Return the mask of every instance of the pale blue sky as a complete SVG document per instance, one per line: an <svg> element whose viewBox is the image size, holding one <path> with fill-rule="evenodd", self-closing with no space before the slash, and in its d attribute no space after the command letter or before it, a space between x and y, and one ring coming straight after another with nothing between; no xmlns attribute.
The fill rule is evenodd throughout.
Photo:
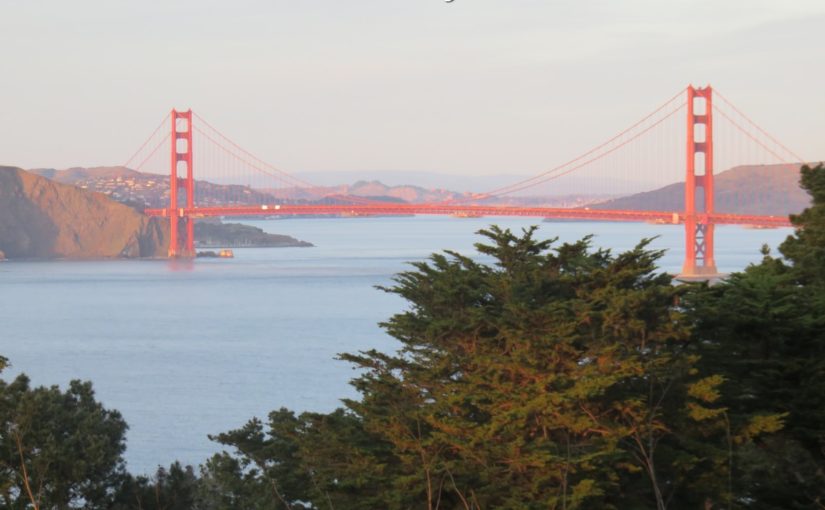
<svg viewBox="0 0 825 510"><path fill-rule="evenodd" d="M191 108L257 155L289 171L356 170L421 170L462 174L531 173L540 171L612 135L690 83L710 83L806 159L825 159L825 41L825 1L694 0L604 1L498 0L225 0L0 0L0 164L36 167L111 165L124 162L172 107Z"/></svg>

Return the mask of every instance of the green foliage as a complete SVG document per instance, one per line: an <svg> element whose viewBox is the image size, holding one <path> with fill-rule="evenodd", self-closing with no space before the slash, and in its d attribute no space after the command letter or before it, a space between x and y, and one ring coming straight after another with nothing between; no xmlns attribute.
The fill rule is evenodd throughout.
<svg viewBox="0 0 825 510"><path fill-rule="evenodd" d="M724 374L719 401L727 410L733 472L731 487L737 505L752 508L820 508L825 504L825 343L825 171L821 164L815 167L802 167L801 184L812 196L812 205L801 214L791 218L797 230L779 248L785 259L773 258L765 249L762 261L712 287L697 286L683 302L695 323L696 345L702 356L701 370L706 374Z"/></svg>
<svg viewBox="0 0 825 510"><path fill-rule="evenodd" d="M269 414L268 432L261 421L256 419L251 420L241 429L221 434L213 438L223 444L233 446L243 459L240 467L243 472L251 469L250 474L262 490L269 494L271 501L280 501L285 507L304 508L298 504L307 492L309 481L300 463L299 446L295 436L298 420L290 410L282 409Z"/></svg>
<svg viewBox="0 0 825 510"><path fill-rule="evenodd" d="M246 508L264 508L266 501L283 508L392 509L433 508L693 508L730 500L730 424L721 389L727 378L697 369L689 321L677 304L689 288L672 285L669 275L655 272L660 252L648 250L646 241L624 254L590 249L589 240L555 246L555 240L535 240L533 228L519 235L493 227L480 233L490 242L475 246L491 265L451 252L434 255L396 277L394 286L383 290L405 297L410 307L383 325L402 345L395 355L374 351L340 355L361 370L352 383L362 398L345 402L346 409L327 414L274 411L266 424L254 419L245 426L214 438L234 451L215 456L202 471L209 502L231 494L238 499L213 506L227 509L243 499ZM776 431L782 422L772 415L751 418L742 430L749 437Z"/></svg>
<svg viewBox="0 0 825 510"><path fill-rule="evenodd" d="M4 508L29 508L36 504L42 509L59 508L102 508L109 503L124 469L122 457L126 425L118 412L107 410L95 400L91 384L73 380L64 392L55 386L31 388L27 376L21 375L10 383L0 380L0 504ZM1 365L7 364L4 358Z"/></svg>
<svg viewBox="0 0 825 510"><path fill-rule="evenodd" d="M259 478L257 471L247 468L244 461L225 453L221 453L214 456L206 461L201 470L196 508L202 510L267 509L276 508L277 503L273 498L264 481Z"/></svg>
<svg viewBox="0 0 825 510"><path fill-rule="evenodd" d="M780 247L780 251L793 266L796 277L803 283L822 285L825 281L825 166L821 163L814 167L806 165L801 168L800 186L812 196L812 205L800 214L791 216L791 220L796 228L795 234L789 237Z"/></svg>
<svg viewBox="0 0 825 510"><path fill-rule="evenodd" d="M297 417L290 411L283 409L271 413L266 426L258 420L251 420L243 428L216 436L215 440L234 449L234 455L224 453L214 456L202 470L206 500L214 504L216 495L241 495L243 503L229 501L213 508L272 508L273 504L279 508L337 508L367 510L377 508L408 508L398 502L404 498L387 490L387 482L396 476L390 473L394 460L388 444L365 431L362 422L351 413L340 409L328 414L304 413Z"/></svg>
<svg viewBox="0 0 825 510"><path fill-rule="evenodd" d="M646 241L631 251L614 256L605 250L590 251L588 239L554 248L552 240L537 241L531 228L521 236L493 227L480 233L492 242L476 245L479 252L495 261L492 267L455 253L437 254L397 277L395 286L386 290L404 297L410 304L409 310L391 318L384 326L403 346L395 357L375 352L341 356L366 371L354 383L363 399L347 404L363 421L367 431L391 443L403 476L392 480L394 490L433 505L438 501L467 508L621 508L632 497L642 505L660 503L676 494L690 501L690 475L703 464L702 458L682 456L677 470L668 468L683 447L675 427L689 420L686 387L695 358L684 352L690 333L674 304L679 292L668 275L654 272L660 252L646 250ZM636 492L620 496L619 485L631 478ZM673 457L658 465L660 455Z"/></svg>
<svg viewBox="0 0 825 510"><path fill-rule="evenodd" d="M190 466L184 467L179 463L175 461L168 470L160 467L152 478L142 476L134 477L130 475L125 475L119 485L115 499L109 508L113 510L129 510L133 509L148 510L189 510L195 508L199 481L194 471Z"/></svg>

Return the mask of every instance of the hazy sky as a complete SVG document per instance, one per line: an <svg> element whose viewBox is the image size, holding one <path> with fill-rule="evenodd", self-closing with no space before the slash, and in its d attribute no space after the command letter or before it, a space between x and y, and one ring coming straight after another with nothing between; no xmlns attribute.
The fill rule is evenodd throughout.
<svg viewBox="0 0 825 510"><path fill-rule="evenodd" d="M807 160L825 159L825 0L649 0L576 1L528 0L329 0L0 0L0 163L25 167L59 167L123 164L171 108L191 108L258 156L290 171L353 170L421 170L462 174L537 173L612 135L690 83L710 83Z"/></svg>

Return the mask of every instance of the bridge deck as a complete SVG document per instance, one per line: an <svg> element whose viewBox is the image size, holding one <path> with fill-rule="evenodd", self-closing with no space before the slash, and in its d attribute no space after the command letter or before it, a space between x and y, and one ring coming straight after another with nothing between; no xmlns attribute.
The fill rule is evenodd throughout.
<svg viewBox="0 0 825 510"><path fill-rule="evenodd" d="M255 206L234 206L179 208L174 214L179 216L204 217L243 216L291 216L314 215L359 216L392 215L443 215L473 217L488 216L513 216L604 221L647 222L666 224L680 224L685 222L685 214L681 212L663 211L606 210L586 208L517 207L469 205L370 203L371 204L307 205L276 204ZM714 213L714 214L697 214L697 221L701 223L718 224L750 225L762 227L787 227L791 225L789 218L782 216L747 215ZM146 209L146 215L166 217L170 216L170 208Z"/></svg>

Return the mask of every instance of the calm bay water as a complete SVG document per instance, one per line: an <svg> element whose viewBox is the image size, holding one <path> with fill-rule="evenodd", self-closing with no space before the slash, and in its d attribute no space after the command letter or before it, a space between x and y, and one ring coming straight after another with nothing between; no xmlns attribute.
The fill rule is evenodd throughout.
<svg viewBox="0 0 825 510"><path fill-rule="evenodd" d="M235 249L235 260L203 259L192 262L151 261L11 262L0 264L0 353L13 362L6 379L25 371L36 385L66 384L71 378L93 380L98 396L107 406L120 410L129 424L127 458L132 472L149 472L176 459L197 465L218 449L206 436L240 426L247 420L283 406L296 410L328 411L339 405L339 398L356 396L347 383L354 373L347 364L333 359L337 353L373 348L391 351L397 346L376 324L404 308L402 300L373 288L390 283L392 275L409 267L405 264L446 248L472 255L472 244L480 239L474 232L493 223L516 229L538 223L537 219L408 217L403 218L305 219L249 222L270 232L286 234L317 244L315 248ZM542 223L539 236L571 241L593 232L595 245L620 250L631 248L640 238L658 236L652 247L668 249L661 268L674 273L682 267L683 227L639 224L583 223ZM760 259L759 248L764 242L775 248L791 230L749 230L736 227L717 227L717 264L721 271L736 271Z"/></svg>

